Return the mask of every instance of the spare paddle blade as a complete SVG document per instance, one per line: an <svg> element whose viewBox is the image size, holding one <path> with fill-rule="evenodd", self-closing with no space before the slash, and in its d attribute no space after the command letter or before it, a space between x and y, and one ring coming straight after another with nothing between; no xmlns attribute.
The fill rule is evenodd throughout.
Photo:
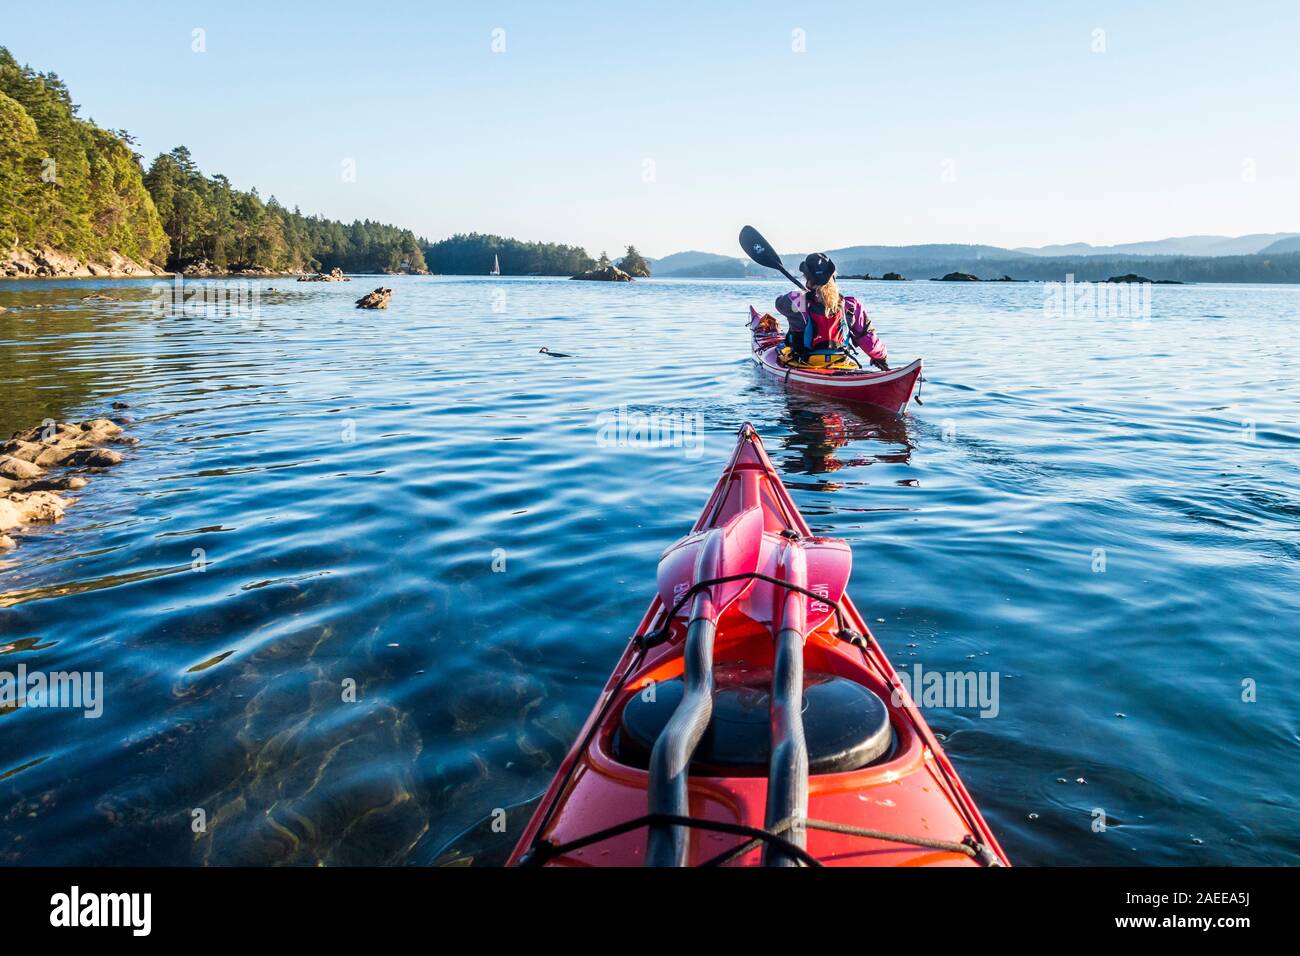
<svg viewBox="0 0 1300 956"><path fill-rule="evenodd" d="M852 567L852 553L847 543L839 539L812 537L788 540L774 534L768 534L760 571L767 576L789 580L784 570L790 565L785 559L785 548L798 546L804 553L804 580L789 582L803 586L815 596L806 597L805 635L824 624L834 613L836 604L844 595ZM748 597L749 605L756 619L769 620L774 628L780 619L779 608L789 589L766 582L758 582L755 589Z"/></svg>
<svg viewBox="0 0 1300 956"><path fill-rule="evenodd" d="M712 601L719 614L754 585L751 576L758 570L762 550L763 516L761 507L754 506L736 515L720 527L707 529L685 537L667 550L660 559L657 581L661 601L670 609L699 581L738 577L739 579L710 587ZM690 601L682 606L682 612L689 612Z"/></svg>
<svg viewBox="0 0 1300 956"><path fill-rule="evenodd" d="M779 255L766 240L754 227L747 225L742 228L739 237L740 245L753 261L768 268L784 269Z"/></svg>
<svg viewBox="0 0 1300 956"><path fill-rule="evenodd" d="M808 599L806 627L810 633L822 624L834 613L834 605L840 601L847 587L852 565L852 552L847 542L839 539L815 537L804 539L802 543L806 558L806 587L819 597Z"/></svg>

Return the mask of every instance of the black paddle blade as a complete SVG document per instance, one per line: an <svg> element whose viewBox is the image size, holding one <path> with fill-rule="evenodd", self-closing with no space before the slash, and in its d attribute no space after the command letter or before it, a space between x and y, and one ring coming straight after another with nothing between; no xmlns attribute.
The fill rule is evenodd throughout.
<svg viewBox="0 0 1300 956"><path fill-rule="evenodd" d="M742 228L739 237L740 245L751 259L762 266L785 271L779 255L766 240L754 227L747 225Z"/></svg>

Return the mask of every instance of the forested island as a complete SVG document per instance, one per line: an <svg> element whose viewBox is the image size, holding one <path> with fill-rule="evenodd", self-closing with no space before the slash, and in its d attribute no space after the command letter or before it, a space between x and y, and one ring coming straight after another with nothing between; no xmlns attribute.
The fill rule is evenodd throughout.
<svg viewBox="0 0 1300 956"><path fill-rule="evenodd" d="M335 269L353 273L486 274L497 259L503 275L574 275L597 265L584 249L567 245L525 241L475 233L431 242L404 228L368 220L346 223L285 208L273 196L263 200L255 189L239 190L222 174L204 175L184 145L158 156L145 168L128 132L107 130L79 117L68 88L55 73L40 73L18 63L8 50L0 46L0 276L155 275L171 271L194 275L328 273ZM649 274L644 261L631 246L625 259L641 274Z"/></svg>
<svg viewBox="0 0 1300 956"><path fill-rule="evenodd" d="M7 49L0 47L0 257L18 274L43 259L48 273L93 274L145 274L188 269L200 272L295 272L325 270L337 267L356 272L425 272L424 243L409 230L367 220L348 224L283 208L273 197L264 201L255 190L238 190L223 175L204 176L183 145L157 157L145 172L128 133L105 130L79 117L67 87L55 73L39 73L19 64Z"/></svg>

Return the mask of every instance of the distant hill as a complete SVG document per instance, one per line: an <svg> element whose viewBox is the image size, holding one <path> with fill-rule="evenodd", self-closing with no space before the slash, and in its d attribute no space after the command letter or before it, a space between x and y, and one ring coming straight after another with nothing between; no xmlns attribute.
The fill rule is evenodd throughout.
<svg viewBox="0 0 1300 956"><path fill-rule="evenodd" d="M713 261L686 268L680 268L668 273L662 272L655 266L651 274L657 277L680 278L728 278L769 277L777 274L744 260L719 257Z"/></svg>
<svg viewBox="0 0 1300 956"><path fill-rule="evenodd" d="M887 262L899 267L929 266L950 261L979 261L983 259L1005 260L1031 257L1011 250L983 245L944 244L924 244L911 246L857 246L826 250L826 254L834 260L841 274L859 274L867 270L864 265ZM728 278L754 274L761 275L767 271L752 264L749 259L692 251L674 254L653 262L653 274L658 277L705 277ZM808 253L802 252L781 257L792 273Z"/></svg>
<svg viewBox="0 0 1300 956"><path fill-rule="evenodd" d="M1173 255L1214 257L1257 254L1276 243L1300 237L1294 233L1272 233L1231 237L1211 235L1176 237L1152 241L1145 241L1106 246L1094 246L1087 243L1073 243L1032 248L1020 247L1012 251L1031 255L1055 257L1059 256L1124 255L1146 256Z"/></svg>
<svg viewBox="0 0 1300 956"><path fill-rule="evenodd" d="M701 267L720 266L730 263L741 263L741 259L718 254L695 251L685 251L666 256L660 259L647 259L652 268L652 275L657 276L683 275Z"/></svg>
<svg viewBox="0 0 1300 956"><path fill-rule="evenodd" d="M1170 256L1094 255L1047 257L1012 253L1002 257L983 251L973 255L957 254L947 258L910 258L890 254L859 259L843 258L835 260L841 275L879 275L896 270L911 279L936 278L953 271L969 273L986 280L1008 275L1020 280L1059 281L1072 274L1077 281L1102 281L1113 276L1134 273L1156 280L1202 282L1300 283L1300 251L1236 256ZM740 278L752 276L775 277L775 273L736 259L720 257L713 261L670 273L655 269L653 275L666 278Z"/></svg>
<svg viewBox="0 0 1300 956"><path fill-rule="evenodd" d="M1028 256L1011 259L955 260L922 272L905 273L911 278L937 277L949 271L967 272L990 280L1004 274L1023 280L1060 281L1070 274L1078 281L1103 281L1109 277L1133 273L1155 280L1210 283L1300 283L1300 251L1275 255L1203 256L1169 256L1094 255L1057 257ZM867 271L879 276L882 270L878 267Z"/></svg>
<svg viewBox="0 0 1300 956"><path fill-rule="evenodd" d="M825 251L838 264L851 261L886 258L902 264L912 261L943 261L956 258L966 260L973 259L996 258L1000 259L1017 258L1029 254L994 246L974 244L922 244L902 246L853 246ZM784 257L784 261L793 260L796 265L804 255L790 257Z"/></svg>
<svg viewBox="0 0 1300 956"><path fill-rule="evenodd" d="M1300 236L1294 236L1287 238L1278 240L1261 250L1260 254L1275 255L1296 252L1300 252Z"/></svg>
<svg viewBox="0 0 1300 956"><path fill-rule="evenodd" d="M1236 237L1194 236L1108 246L1075 243L1035 248L1006 249L989 245L939 243L902 246L862 245L826 250L842 275L882 275L893 270L916 280L937 277L955 271L973 274L987 280L1007 275L1024 280L1060 280L1072 273L1078 281L1096 281L1134 272L1156 280L1166 279L1188 282L1244 282L1283 283L1300 282L1300 234L1278 233ZM674 278L735 278L772 275L743 258L688 251L663 258L654 264L654 276ZM794 271L806 252L782 256L787 268Z"/></svg>

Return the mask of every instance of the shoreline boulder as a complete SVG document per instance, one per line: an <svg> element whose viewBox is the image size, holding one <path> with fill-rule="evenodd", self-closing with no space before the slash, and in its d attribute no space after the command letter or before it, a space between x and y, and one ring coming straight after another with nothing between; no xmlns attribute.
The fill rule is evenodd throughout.
<svg viewBox="0 0 1300 956"><path fill-rule="evenodd" d="M166 275L166 271L151 262L140 263L111 249L105 256L106 261L84 261L76 256L48 246L22 248L16 245L8 249L0 249L0 276L23 278L134 278Z"/></svg>
<svg viewBox="0 0 1300 956"><path fill-rule="evenodd" d="M55 522L63 518L65 509L77 500L57 494L86 487L87 478L76 474L49 475L46 470L53 467L94 472L122 462L122 453L103 446L108 443L135 444L135 439L124 437L120 425L106 417L78 422L48 422L17 432L0 446L0 551L17 547L17 540L5 533L26 524ZM126 407L119 402L114 407Z"/></svg>

